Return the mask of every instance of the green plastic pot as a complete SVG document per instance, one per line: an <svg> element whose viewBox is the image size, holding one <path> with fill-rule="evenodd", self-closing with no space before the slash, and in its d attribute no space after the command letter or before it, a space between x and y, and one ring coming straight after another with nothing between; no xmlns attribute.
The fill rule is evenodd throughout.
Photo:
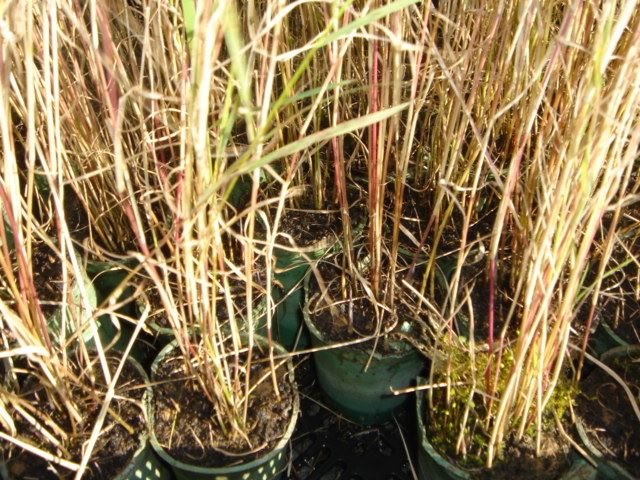
<svg viewBox="0 0 640 480"><path fill-rule="evenodd" d="M409 387L425 365L425 359L407 342L392 339L389 343L393 353L382 355L378 352L374 353L368 369L364 369L372 353L353 346L348 346L312 352L319 384L337 410L347 418L364 425L370 425L386 421L391 417L395 410L402 406L408 399L407 395L393 395L390 390ZM304 319L311 336L311 341L314 348L331 346L331 342L325 338L312 321L309 311L309 301L307 297L304 310Z"/></svg>
<svg viewBox="0 0 640 480"><path fill-rule="evenodd" d="M424 393L421 391L416 391L416 412L418 436L418 470L419 478L425 480L467 480L472 478L470 472L455 465L436 451L427 438L426 427L424 420L425 407L424 400ZM418 377L418 385L426 383L424 379Z"/></svg>
<svg viewBox="0 0 640 480"><path fill-rule="evenodd" d="M601 322L590 336L588 342L589 347L595 354L595 356L600 357L606 352L614 348L628 345L629 344L615 333L608 323L604 322Z"/></svg>
<svg viewBox="0 0 640 480"><path fill-rule="evenodd" d="M81 283L85 290L90 309L87 309L82 299L80 284L77 278L72 278L71 289L68 304L65 306L67 322L72 318L80 319L82 324L81 339L89 346L93 346L93 327L97 328L100 335L101 321L93 319L93 312L97 305L97 296L95 288L84 270L81 269ZM55 343L57 342L62 329L62 322L63 306L56 309L48 319L47 322L49 333ZM75 331L69 330L69 325L67 325L65 335L67 337Z"/></svg>
<svg viewBox="0 0 640 480"><path fill-rule="evenodd" d="M310 263L322 257L338 244L334 239L325 239L308 247L302 248L295 251L279 248L274 248L274 256L276 260L276 269L275 278L279 285L273 288L272 293L276 307L272 329L274 338L289 351L307 348L310 344L310 337L304 326L302 310L304 299L305 285L304 281L310 270ZM266 335L266 326L259 333Z"/></svg>
<svg viewBox="0 0 640 480"><path fill-rule="evenodd" d="M308 273L310 268L310 263L322 257L336 245L335 239L325 239L308 247L298 249L294 251L281 248L274 248L274 256L276 260L276 270L275 277L285 291L289 291L303 286L303 280Z"/></svg>
<svg viewBox="0 0 640 480"><path fill-rule="evenodd" d="M302 318L302 304L304 296L304 292L303 288L298 288L294 290L287 295L278 287L272 288L272 297L276 307L272 319L272 338L289 351L307 348L310 344L310 339ZM267 319L265 315L260 322L257 331L262 336L268 337L267 324Z"/></svg>
<svg viewBox="0 0 640 480"><path fill-rule="evenodd" d="M416 409L418 444L417 458L418 462L418 477L422 480L468 480L473 478L473 472L459 467L438 452L428 440L424 420L425 409L424 392L416 391ZM571 454L571 467L560 476L558 480L596 480L596 469L576 453ZM426 380L418 377L417 385L425 384Z"/></svg>
<svg viewBox="0 0 640 480"><path fill-rule="evenodd" d="M114 478L114 480L172 480L171 473L157 456L146 438L135 453L132 459L121 473Z"/></svg>
<svg viewBox="0 0 640 480"><path fill-rule="evenodd" d="M173 331L170 327L162 327L153 321L148 321L147 325L150 329L152 333L153 339L153 344L155 351L159 352L163 349L170 343L174 340L174 336ZM140 313L142 311L141 307L138 307Z"/></svg>
<svg viewBox="0 0 640 480"><path fill-rule="evenodd" d="M589 436L580 418L576 416L576 430L581 441L593 459L597 460L597 479L602 480L633 479L636 478L619 463L612 460L607 460L602 452L590 441ZM634 354L640 354L640 345L631 345L621 340L624 343L615 347L605 352L601 355L601 360L606 363L607 361L625 357ZM637 400L640 402L640 395Z"/></svg>
<svg viewBox="0 0 640 480"><path fill-rule="evenodd" d="M237 209L242 210L250 200L252 187L253 183L251 175L242 175L237 177L234 185L229 194L228 201L232 205ZM265 172L261 170L260 175L260 184L263 184L267 179Z"/></svg>
<svg viewBox="0 0 640 480"><path fill-rule="evenodd" d="M288 465L287 445L294 431L299 412L299 397L294 383L294 403L291 419L283 437L273 449L252 461L225 467L202 467L185 463L174 458L160 445L155 435L153 426L154 412L154 402L149 402L148 407L148 418L151 423L150 434L150 442L155 451L171 468L177 480L271 480L280 478ZM174 340L159 353L151 368L151 374L153 379L160 364L168 354L178 346ZM293 363L288 359L287 367L290 378L294 378ZM282 355L287 353L285 349L274 343L276 354ZM267 340L259 336L255 336L255 341L262 345L266 345Z"/></svg>
<svg viewBox="0 0 640 480"><path fill-rule="evenodd" d="M127 258L117 262L93 261L87 261L86 271L94 284L101 299L105 298L109 295L124 282L129 274L131 269L135 267L140 263L135 259Z"/></svg>
<svg viewBox="0 0 640 480"><path fill-rule="evenodd" d="M164 465L155 453L149 442L149 436L146 428L139 433L139 445L132 457L123 467L119 474L117 474L112 480L172 480L170 472ZM136 370L142 379L144 384L149 385L149 379L146 373L140 364L130 357L127 360ZM147 385L142 400L143 406L147 410L153 394L151 388ZM0 478L11 480L15 480L9 473L9 467L0 461Z"/></svg>
<svg viewBox="0 0 640 480"><path fill-rule="evenodd" d="M120 263L91 261L87 263L87 272L91 278L96 294L98 305L102 305L109 296L127 280L131 268L135 267L139 263L134 259L125 259ZM104 314L98 318L100 336L103 346L109 345L111 349L121 352L125 350L135 329L134 325L125 321L119 321L119 325L114 324L110 315ZM148 364L154 351L149 341L142 333L136 340L131 350L130 355L142 364ZM115 314L135 318L140 317L134 301L130 301L122 306ZM123 302L132 297L134 292L133 286L127 286L117 302Z"/></svg>
<svg viewBox="0 0 640 480"><path fill-rule="evenodd" d="M139 435L140 441L139 448L137 449L132 458L124 468L115 478L115 480L171 480L171 475L169 471L155 453L149 441L149 437L148 430L146 429ZM140 364L130 356L127 361L134 366L143 379L146 385L150 384L148 376ZM148 412L149 406L152 402L153 393L151 387L147 386L143 398L143 404Z"/></svg>
<svg viewBox="0 0 640 480"><path fill-rule="evenodd" d="M613 461L607 461L602 453L591 442L587 433L581 420L577 416L575 426L576 426L576 430L583 446L585 446L588 452L597 463L596 474L594 478L598 480L633 480L635 477L628 472L619 464Z"/></svg>

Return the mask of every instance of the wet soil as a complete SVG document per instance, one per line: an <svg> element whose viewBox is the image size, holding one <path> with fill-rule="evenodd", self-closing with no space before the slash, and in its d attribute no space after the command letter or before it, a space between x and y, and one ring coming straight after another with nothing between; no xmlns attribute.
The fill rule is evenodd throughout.
<svg viewBox="0 0 640 480"><path fill-rule="evenodd" d="M576 401L576 413L580 417L589 437L589 441L609 460L613 460L619 463L636 477L640 479L640 422L622 386L606 372L600 368L596 368L593 372L581 382L581 391ZM640 398L640 353L630 356L625 356L615 361L607 362L622 378L631 390L636 399Z"/></svg>
<svg viewBox="0 0 640 480"><path fill-rule="evenodd" d="M99 436L90 461L83 477L90 480L112 478L119 474L126 466L139 446L139 436L146 428L142 402L145 389L139 387L144 381L136 369L129 364L124 365L116 390L116 395L110 405L110 411L116 415L107 415L103 427L103 433ZM31 405L38 405L42 415L48 415L69 435L66 447L70 453L68 457L58 451L25 421L19 422L18 430L23 439L45 450L78 463L82 459L83 448L91 433L96 419L102 406L103 393L97 397L87 391L105 392L107 388L100 372L96 369L96 386L86 386L87 390L76 387L72 388L72 396L79 405L82 421L77 427L75 436L66 413L54 408L42 388L37 386L36 381L32 376L24 381L24 394ZM13 478L45 480L54 479L70 479L74 477L74 473L62 467L54 465L31 453L10 446L7 451L9 459L8 466ZM108 358L111 372L115 372L119 359ZM133 435L123 426L122 420L132 429Z"/></svg>
<svg viewBox="0 0 640 480"><path fill-rule="evenodd" d="M274 448L283 436L291 420L294 402L294 387L287 373L286 365L278 368L276 372L280 397L276 397L270 377L257 384L259 379L269 372L268 362L256 362L267 354L257 352L252 367L251 378L253 390L249 397L246 424L247 435L250 441L250 447L242 436L235 432L231 435L225 434L216 419L216 406L209 401L195 381L187 377L181 357L174 353L159 366L153 381L163 382L154 386L155 412L155 433L159 442L172 457L183 462L203 467L222 467L250 461Z"/></svg>

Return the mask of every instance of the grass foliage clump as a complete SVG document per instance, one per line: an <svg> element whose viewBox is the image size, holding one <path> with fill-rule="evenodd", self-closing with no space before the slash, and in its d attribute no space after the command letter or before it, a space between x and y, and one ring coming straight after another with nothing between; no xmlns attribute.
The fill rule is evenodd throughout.
<svg viewBox="0 0 640 480"><path fill-rule="evenodd" d="M20 397L20 374L36 376L51 403L74 424L84 415L75 394L90 388L98 369L108 383L118 379L105 360L114 346L97 335L98 318L135 328L128 350L143 329L150 309L164 310L186 374L214 407L215 423L227 436L253 450L247 414L250 397L261 382L271 382L277 395L276 367L287 360L273 355L275 252L284 245L281 218L296 207L336 212L335 234L341 245L322 260L340 267L340 304L367 299L376 340L397 310L411 310L426 334L410 338L432 357L426 396L434 444L452 454L492 468L506 439L533 435L538 453L545 421L559 421L570 406L601 305L633 299L640 305L640 263L637 258L640 235L640 10L636 0L439 2L408 0L261 1L9 1L0 5L0 204L4 228L0 230L0 298L3 375L0 402L0 435L15 447L25 449L80 475L86 467L113 395L112 389L93 398L102 408L81 461L64 458L67 432ZM138 319L121 314L123 286L97 306L82 280L88 262L111 262L124 271L146 313ZM61 328L51 331L46 297L37 289L36 253L43 247L60 267ZM267 336L271 376L253 379L251 374L259 322ZM15 425L26 423L43 434L41 444L31 444ZM70 351L76 352L86 374L78 379L69 364ZM364 208L364 221L353 212Z"/></svg>

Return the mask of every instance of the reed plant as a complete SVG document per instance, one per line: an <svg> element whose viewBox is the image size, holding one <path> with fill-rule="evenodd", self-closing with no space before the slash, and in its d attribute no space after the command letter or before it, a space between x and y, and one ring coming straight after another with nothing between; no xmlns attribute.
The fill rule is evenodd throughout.
<svg viewBox="0 0 640 480"><path fill-rule="evenodd" d="M271 337L272 298L272 258L278 232L278 220L291 193L302 158L309 158L309 152L333 138L392 116L399 108L381 109L307 134L303 131L291 137L302 117L312 121L329 84L311 85L318 78L307 74L316 54L334 38L351 34L362 24L362 18L342 25L337 31L327 26L300 45L292 45L282 30L291 15L296 18L307 9L322 8L313 4L285 5L277 2L237 4L233 2L182 2L178 11L152 1L142 9L146 30L137 49L152 55L155 47L166 41L175 62L144 62L137 77L126 77L126 49L110 49L111 101L109 113L113 131L111 192L135 235L136 247L130 250L157 291L174 336L183 371L191 386L204 395L215 413L213 423L230 444L241 445L247 453L255 448L248 418L252 395L260 383L270 382L279 396L276 370L286 361L274 359ZM156 117L172 143L169 156L159 154L166 144L158 139L141 144L142 134L133 135L128 123L140 130L150 114ZM265 298L269 358L256 358L256 306ZM233 190L245 178L250 178L249 200L245 205L232 202ZM271 367L268 377L252 375L255 365L267 362ZM149 27L153 23L174 28L171 36ZM338 16L352 7L349 2L338 4L333 15ZM273 221L265 212L274 205L278 213ZM166 222L153 216L156 209L164 213ZM142 198L155 198L157 206L144 202ZM264 187L265 176L276 185ZM366 22L378 18L364 15ZM134 84L138 77L144 85Z"/></svg>
<svg viewBox="0 0 640 480"><path fill-rule="evenodd" d="M115 396L128 395L117 385L125 360L110 364L108 346L103 344L98 331L97 318L102 313L96 309L95 295L84 271L84 264L78 250L76 225L69 221L71 215L66 202L68 180L65 157L70 154L63 141L76 130L65 123L70 105L60 101L60 93L65 87L59 74L60 61L68 53L64 28L79 21L70 4L59 6L31 3L21 11L16 4L2 5L3 29L0 62L0 127L2 142L0 205L3 221L0 231L0 321L2 333L2 386L0 390L0 436L3 440L3 462L7 462L10 475L21 475L11 467L21 468L13 461L23 453L39 457L48 465L46 475L81 478L90 464L93 471L94 448L104 446L104 437L99 440L103 425L117 424L133 435L136 448L138 435L110 406Z"/></svg>
<svg viewBox="0 0 640 480"><path fill-rule="evenodd" d="M405 192L411 183L411 165L415 162L416 139L427 111L434 75L431 58L424 46L428 36L426 21L432 6L427 2L399 1L389 3L373 2L365 6L365 18L373 15L375 19L351 35L335 39L326 48L334 87L328 107L331 125L337 125L347 118L372 116L384 111L394 113L350 134L332 138L330 146L331 174L335 200L339 207L342 226L342 253L332 261L341 271L341 280L329 279L340 290L331 292L332 299L326 299L336 323L347 324L349 335L354 333L353 314L342 315L334 306L364 301L372 315L365 330L376 335L396 324L394 307L401 288L397 283L397 273L401 268L398 258ZM363 236L353 229L359 219L352 217L353 202L363 204L367 212ZM341 20L337 19L333 28L340 29L340 22L350 22L353 12L347 11Z"/></svg>
<svg viewBox="0 0 640 480"><path fill-rule="evenodd" d="M577 305L586 294L597 304L625 207L632 201L639 139L638 71L640 23L635 2L559 3L555 2L495 2L489 5L444 4L433 18L430 49L442 71L438 109L432 121L436 129L430 139L430 163L435 166L423 180L434 185L435 205L425 238L430 234L434 251L447 230L454 231L456 266L447 278L446 297L435 310L436 354L430 373L427 395L434 432L448 432L447 453L493 466L507 438L521 439L525 433L532 434L539 455L543 430L550 418L564 435L559 418L570 404L569 358L583 356L591 317L577 317ZM487 266L470 280L464 267L478 258ZM454 327L462 313L467 319L467 327ZM422 293L426 294L427 280L434 270L426 269ZM432 252L431 267L438 255ZM474 229L484 221L485 228Z"/></svg>

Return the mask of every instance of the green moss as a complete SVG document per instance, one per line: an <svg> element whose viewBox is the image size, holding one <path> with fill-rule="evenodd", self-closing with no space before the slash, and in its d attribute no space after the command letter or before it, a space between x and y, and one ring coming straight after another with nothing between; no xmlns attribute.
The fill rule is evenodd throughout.
<svg viewBox="0 0 640 480"><path fill-rule="evenodd" d="M483 467L486 463L492 423L486 421L495 414L499 401L488 402L486 395L478 392L504 392L514 363L513 351L505 349L500 360L499 376L494 388L487 384L486 371L491 361L493 374L489 376L491 382L495 380L496 355L490 356L487 351L476 350L473 363L467 340L458 338L453 343L442 345L443 359L434 376L434 383L450 382L449 399L445 387L433 391L433 410L427 414L430 440L436 449L454 459L463 468L472 468ZM569 380L562 379L557 385L549 402L545 407L543 418L543 428L555 422L555 414L561 417L565 414L577 392ZM463 434L465 449L456 449L467 405L470 409ZM507 435L517 429L520 424L513 422L504 430ZM535 419L531 419L531 423L526 432L534 436L536 431ZM475 394L471 397L472 373L475 369ZM500 449L496 453L496 459L500 459ZM447 360L451 372L447 375Z"/></svg>

